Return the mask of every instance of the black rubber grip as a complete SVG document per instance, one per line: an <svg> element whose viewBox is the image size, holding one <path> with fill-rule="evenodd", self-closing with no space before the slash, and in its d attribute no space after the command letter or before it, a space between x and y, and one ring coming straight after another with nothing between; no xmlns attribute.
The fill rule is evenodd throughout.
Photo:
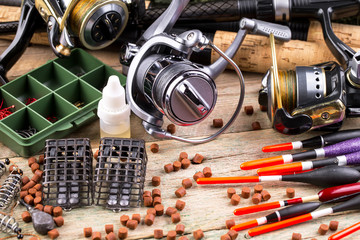
<svg viewBox="0 0 360 240"><path fill-rule="evenodd" d="M217 21L234 21L239 20L243 17L254 18L256 17L256 1L252 0L231 0L227 1L213 1L204 3L200 3L190 4L185 8L178 21L178 22L185 21L198 21L205 20L214 22ZM167 8L151 8L146 10L145 14L141 20L141 23L148 25L157 19Z"/></svg>
<svg viewBox="0 0 360 240"><path fill-rule="evenodd" d="M346 167L332 166L328 166L308 172L297 174L290 175L286 175L282 176L282 181L300 182L312 184L317 186L326 187L330 187L353 183L359 181L360 177L360 173L355 169L350 168Z"/></svg>
<svg viewBox="0 0 360 240"><path fill-rule="evenodd" d="M18 26L18 21L14 21L10 22L0 22L0 33L13 33L15 34L17 30Z"/></svg>
<svg viewBox="0 0 360 240"><path fill-rule="evenodd" d="M334 212L334 213L343 211L352 210L360 209L360 195L358 195L353 198L343 203L337 205L333 207L332 208Z"/></svg>
<svg viewBox="0 0 360 240"><path fill-rule="evenodd" d="M316 158L316 152L313 150L308 150L310 151L306 151L298 153L292 154L293 160L294 161L307 160Z"/></svg>

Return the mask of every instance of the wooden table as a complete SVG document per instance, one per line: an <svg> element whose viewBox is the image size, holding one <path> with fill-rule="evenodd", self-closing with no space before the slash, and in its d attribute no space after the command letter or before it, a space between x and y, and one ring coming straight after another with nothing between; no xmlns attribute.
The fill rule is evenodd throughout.
<svg viewBox="0 0 360 240"><path fill-rule="evenodd" d="M131 115L131 130L133 138L141 138L146 140L148 159L145 190L153 189L150 183L152 176L161 176L161 186L163 203L165 207L174 206L177 199L174 193L181 185L181 180L185 178L191 178L196 171L200 171L206 166L211 167L214 176L238 176L253 175L256 171L240 171L239 166L242 162L254 159L277 155L261 153L261 146L302 139L314 136L319 133L307 133L300 136L289 137L278 133L271 129L266 113L260 111L257 101L257 94L260 87L261 75L257 74L246 73L246 93L244 105L253 105L255 110L253 116L248 116L242 111L234 123L227 132L214 141L199 145L194 145L168 140L163 141L157 140L146 134L143 129L140 120L135 116ZM198 186L194 183L193 187L187 191L187 195L180 200L186 201L186 207L181 213L181 223L186 226L186 234L191 240L193 230L202 229L205 234L205 239L218 239L227 232L225 225L225 220L232 219L239 223L265 215L261 213L243 216L233 216L232 211L236 208L231 205L226 193L228 186ZM64 213L65 225L59 229L60 235L59 239L83 239L83 227L92 227L94 231L100 231L105 237L104 224L113 224L116 232L120 226L119 218L123 214L139 213L144 217L147 209L143 207L120 213L115 213L97 206L90 206L77 209ZM216 108L210 117L200 124L190 127L177 127L176 134L180 136L193 137L206 136L216 131L211 127L213 118L229 119L236 106L239 92L235 72L227 71L220 76L216 81L219 92L219 98ZM327 239L331 232L324 237L317 233L320 223L329 224L330 220L336 220L340 221L339 230L347 227L360 220L359 212L353 211L325 217L289 228L260 236L253 239L291 239L293 232L301 233L304 239ZM48 60L56 57L47 46L31 46L8 74L9 79L13 79L43 64ZM305 184L288 183L284 182L262 184L271 195L271 201L285 199L285 188L294 186L297 197L316 194L321 188ZM129 230L129 239L153 239L153 229L163 229L165 234L169 231L175 229L175 224L171 223L170 217L163 216L156 218L153 226L140 225L135 231ZM181 151L187 152L191 158L197 153L204 155L206 159L201 165L191 165L188 169L166 174L162 166L177 160L178 156ZM95 121L71 134L69 137L86 137L91 139L91 144L94 150L98 147L99 139L99 122ZM101 51L89 51L93 55L114 68L120 70L117 48L112 47ZM9 158L20 166L26 175L33 176L27 164L27 159L19 156L0 143L0 159ZM15 210L14 215L19 222L24 233L34 233L31 223L24 223L21 219L21 213L26 209L19 205ZM344 128L355 128L360 126L360 121L356 119L347 119ZM155 154L149 151L149 147L154 141L160 145L160 151ZM252 131L251 123L255 121L259 121L263 130ZM255 184L238 184L232 185L239 193L244 185L252 188ZM250 199L242 199L238 207L252 205ZM1 40L0 45L1 53L8 46L9 42ZM239 233L238 239L244 239L245 230ZM359 238L360 233L352 235L346 239ZM9 236L0 233L0 237ZM165 127L170 121L165 121ZM5 175L0 181L5 181Z"/></svg>

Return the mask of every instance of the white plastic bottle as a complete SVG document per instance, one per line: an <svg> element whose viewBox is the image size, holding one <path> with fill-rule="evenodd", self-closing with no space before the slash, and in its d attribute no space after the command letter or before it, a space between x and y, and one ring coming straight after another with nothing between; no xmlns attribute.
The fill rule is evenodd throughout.
<svg viewBox="0 0 360 240"><path fill-rule="evenodd" d="M97 113L100 120L100 138L107 137L130 138L130 106L126 104L125 97L125 90L121 85L118 76L113 75L109 77L107 85L103 89L102 98L99 102L98 107L98 111Z"/></svg>

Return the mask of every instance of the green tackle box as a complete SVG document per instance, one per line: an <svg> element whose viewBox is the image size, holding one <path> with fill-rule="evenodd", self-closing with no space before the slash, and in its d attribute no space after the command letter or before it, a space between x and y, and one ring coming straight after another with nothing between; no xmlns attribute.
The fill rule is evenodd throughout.
<svg viewBox="0 0 360 240"><path fill-rule="evenodd" d="M7 146L20 155L26 157L36 154L43 149L46 139L62 138L82 125L98 118L96 112L98 103L102 96L102 89L106 84L109 76L114 75L119 76L122 85L124 86L126 82L126 77L86 52L81 49L74 49L69 58L57 58L0 87L0 109L11 107L11 114L0 120L0 141ZM17 131L21 130L20 135Z"/></svg>

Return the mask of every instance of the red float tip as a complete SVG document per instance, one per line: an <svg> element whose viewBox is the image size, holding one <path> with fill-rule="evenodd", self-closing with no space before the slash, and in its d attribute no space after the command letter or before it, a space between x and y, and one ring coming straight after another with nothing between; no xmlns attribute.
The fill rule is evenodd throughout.
<svg viewBox="0 0 360 240"><path fill-rule="evenodd" d="M293 145L290 141L289 143L285 143L273 145L266 146L262 148L262 151L265 152L271 152L282 151L291 150L293 149Z"/></svg>
<svg viewBox="0 0 360 240"><path fill-rule="evenodd" d="M273 202L256 205L249 206L235 209L233 213L235 214L233 215L243 215L258 212L273 209L281 207L281 203L278 201L274 202Z"/></svg>
<svg viewBox="0 0 360 240"><path fill-rule="evenodd" d="M245 162L240 165L240 168L243 170L250 170L265 167L282 164L284 164L284 161L283 156L276 156L274 157L266 158L255 160Z"/></svg>

